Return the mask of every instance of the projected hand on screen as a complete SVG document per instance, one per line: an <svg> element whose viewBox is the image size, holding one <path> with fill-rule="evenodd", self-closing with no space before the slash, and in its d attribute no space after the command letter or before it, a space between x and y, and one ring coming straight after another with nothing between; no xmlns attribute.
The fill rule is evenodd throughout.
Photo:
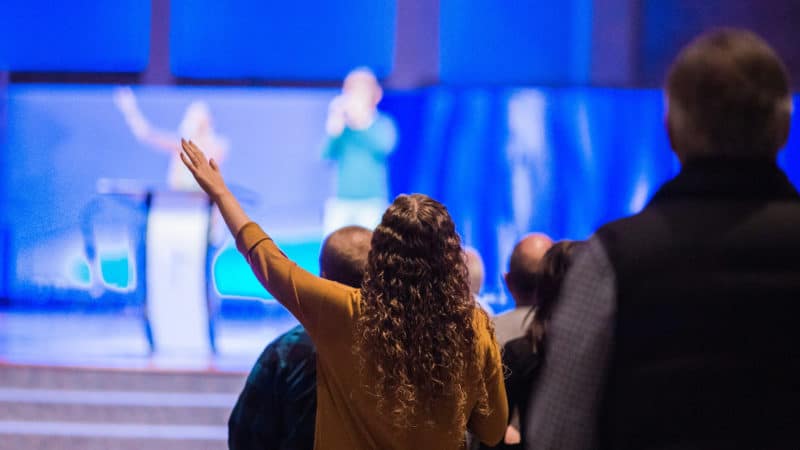
<svg viewBox="0 0 800 450"><path fill-rule="evenodd" d="M145 140L150 131L149 125L140 112L134 95L130 88L122 88L114 93L114 103L123 113L133 134L140 140Z"/></svg>
<svg viewBox="0 0 800 450"><path fill-rule="evenodd" d="M211 113L207 104L202 101L194 101L190 103L186 110L176 133L164 131L151 125L142 112L133 92L129 87L116 89L113 96L113 101L124 117L133 135L140 141L147 144L156 149L170 153L172 157L170 163L167 181L170 188L177 190L197 190L197 186L190 174L183 166L178 156L181 152L180 139L185 138L196 142L218 163L222 163L227 155L229 145L227 140L215 132Z"/></svg>
<svg viewBox="0 0 800 450"><path fill-rule="evenodd" d="M346 124L345 107L343 96L337 96L330 102L328 110L328 117L326 123L326 132L329 136L334 137L339 136L344 130Z"/></svg>

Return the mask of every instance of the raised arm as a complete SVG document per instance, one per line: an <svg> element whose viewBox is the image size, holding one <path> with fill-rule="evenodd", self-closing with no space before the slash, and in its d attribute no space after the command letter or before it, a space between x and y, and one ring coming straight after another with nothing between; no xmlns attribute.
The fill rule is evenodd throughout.
<svg viewBox="0 0 800 450"><path fill-rule="evenodd" d="M375 152L376 154L387 155L393 152L397 141L397 133L396 126L393 119L387 115L379 113L374 123L362 136L362 137Z"/></svg>
<svg viewBox="0 0 800 450"><path fill-rule="evenodd" d="M232 235L236 237L242 229L250 220L238 201L227 187L215 159L207 160L204 154L193 142L181 139L181 146L183 150L180 155L181 159L193 175L200 186L218 207Z"/></svg>
<svg viewBox="0 0 800 450"><path fill-rule="evenodd" d="M209 161L196 145L190 141L181 140L182 149L181 158L201 187L217 205L230 231L236 239L237 247L244 256L262 285L305 326L316 346L323 347L334 341L337 334L342 332L341 323L353 314L355 289L315 276L299 267L285 256L266 233L248 217L235 197L228 189L214 159Z"/></svg>
<svg viewBox="0 0 800 450"><path fill-rule="evenodd" d="M170 152L175 152L180 151L176 137L169 133L154 128L144 116L136 103L136 99L130 88L121 88L114 92L114 102L123 115L131 131L138 140L146 143L158 149Z"/></svg>
<svg viewBox="0 0 800 450"><path fill-rule="evenodd" d="M334 160L338 158L339 149L339 145L346 123L344 111L344 101L340 95L333 99L329 105L328 115L325 127L326 135L321 154L322 158L326 160Z"/></svg>
<svg viewBox="0 0 800 450"><path fill-rule="evenodd" d="M387 154L393 152L397 143L397 127L394 120L389 115L381 115L384 119L384 124L379 135L376 138L376 142L383 152Z"/></svg>

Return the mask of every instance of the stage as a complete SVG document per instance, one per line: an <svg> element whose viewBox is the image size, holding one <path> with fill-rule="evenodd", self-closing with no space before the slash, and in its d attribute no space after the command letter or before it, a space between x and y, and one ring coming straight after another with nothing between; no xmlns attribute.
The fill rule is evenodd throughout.
<svg viewBox="0 0 800 450"><path fill-rule="evenodd" d="M274 320L254 319L220 320L218 324L218 354L172 355L150 354L139 315L114 312L40 312L17 310L0 310L0 450L26 448L57 449L227 449L227 420L248 371L265 345L281 332L295 325L291 319L277 325Z"/></svg>

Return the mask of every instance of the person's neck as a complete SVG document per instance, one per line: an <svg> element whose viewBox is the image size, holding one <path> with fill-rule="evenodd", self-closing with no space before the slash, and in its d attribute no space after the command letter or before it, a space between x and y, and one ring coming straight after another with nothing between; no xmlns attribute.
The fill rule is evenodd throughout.
<svg viewBox="0 0 800 450"><path fill-rule="evenodd" d="M721 166L736 167L752 167L753 165L760 166L777 166L777 156L768 154L758 154L750 156L738 156L707 154L702 155L688 156L684 157L681 163L681 167L704 167L713 166L717 167Z"/></svg>

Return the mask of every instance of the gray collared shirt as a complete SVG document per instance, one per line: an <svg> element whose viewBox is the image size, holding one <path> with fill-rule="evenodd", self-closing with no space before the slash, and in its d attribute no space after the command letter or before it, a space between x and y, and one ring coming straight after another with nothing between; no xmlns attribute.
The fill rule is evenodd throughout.
<svg viewBox="0 0 800 450"><path fill-rule="evenodd" d="M495 328L495 335L497 340L501 347L511 340L523 336L526 332L529 325L533 317L530 306L521 306L495 316L492 318Z"/></svg>

